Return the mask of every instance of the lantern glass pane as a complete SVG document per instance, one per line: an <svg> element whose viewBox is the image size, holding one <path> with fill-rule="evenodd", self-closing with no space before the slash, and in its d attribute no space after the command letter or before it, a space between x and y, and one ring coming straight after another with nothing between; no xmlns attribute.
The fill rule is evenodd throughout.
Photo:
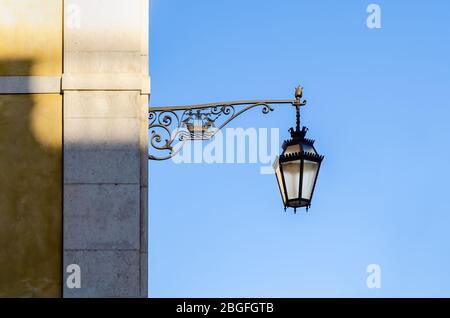
<svg viewBox="0 0 450 318"><path fill-rule="evenodd" d="M275 173L279 187L281 193L282 199L284 204L286 204L286 191L283 183L281 171L278 159L277 157L276 159L273 166L274 167Z"/></svg>
<svg viewBox="0 0 450 318"><path fill-rule="evenodd" d="M299 198L300 164L300 160L295 160L297 161L292 161L283 163L283 173L287 190L287 196L288 200L298 199Z"/></svg>
<svg viewBox="0 0 450 318"><path fill-rule="evenodd" d="M313 146L307 144L303 144L302 147L304 152L316 154L316 152L313 147Z"/></svg>
<svg viewBox="0 0 450 318"><path fill-rule="evenodd" d="M302 186L302 197L303 199L310 200L311 198L314 185L316 179L319 166L320 165L316 162L305 160L304 163L303 175Z"/></svg>
<svg viewBox="0 0 450 318"><path fill-rule="evenodd" d="M284 153L286 155L292 154L295 153L299 153L300 151L300 145L298 144L293 144L295 145L291 145L287 147Z"/></svg>

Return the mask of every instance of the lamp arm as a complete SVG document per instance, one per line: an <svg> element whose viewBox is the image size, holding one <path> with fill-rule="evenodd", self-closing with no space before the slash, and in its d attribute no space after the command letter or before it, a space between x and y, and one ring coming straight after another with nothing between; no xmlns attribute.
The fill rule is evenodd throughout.
<svg viewBox="0 0 450 318"><path fill-rule="evenodd" d="M298 101L294 100L279 100L273 99L275 100L249 100L233 101L221 102L202 104L189 105L177 106L149 106L149 112L154 111L158 112L163 111L170 111L191 110L195 110L199 109L212 108L220 106L235 106L246 105L269 104L289 104L293 105Z"/></svg>
<svg viewBox="0 0 450 318"><path fill-rule="evenodd" d="M203 104L180 106L149 107L149 145L152 151L162 151L164 154L159 156L149 153L149 160L166 160L171 158L177 154L181 149L184 143L189 140L209 140L220 130L233 120L245 112L256 107L262 107L262 114L267 114L275 109L271 106L278 105L290 105L298 108L306 105L306 101L301 101L301 97L296 93L296 100L249 100L222 102Z"/></svg>

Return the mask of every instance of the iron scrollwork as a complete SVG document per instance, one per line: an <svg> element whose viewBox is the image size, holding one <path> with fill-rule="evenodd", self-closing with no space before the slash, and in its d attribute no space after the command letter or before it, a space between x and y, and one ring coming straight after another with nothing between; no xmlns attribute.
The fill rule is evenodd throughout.
<svg viewBox="0 0 450 318"><path fill-rule="evenodd" d="M302 87L297 87L295 94L295 100L273 100L239 101L205 104L186 106L160 107L149 107L149 128L150 132L149 141L149 146L153 150L164 154L159 156L150 153L149 160L167 160L174 156L181 150L184 143L190 140L209 140L220 130L224 127L231 121L250 109L260 107L263 114L267 114L274 110L273 105L282 104L292 105L298 107L306 105L306 101L301 101L302 93Z"/></svg>

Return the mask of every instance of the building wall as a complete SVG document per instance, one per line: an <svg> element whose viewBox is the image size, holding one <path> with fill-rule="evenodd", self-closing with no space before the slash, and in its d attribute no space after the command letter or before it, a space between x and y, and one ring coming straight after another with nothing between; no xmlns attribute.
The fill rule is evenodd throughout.
<svg viewBox="0 0 450 318"><path fill-rule="evenodd" d="M148 0L0 0L0 248L0 296L43 297L147 297L147 135L148 100L150 87L148 71ZM69 264L78 264L81 270L81 288L70 289L65 283L70 273L65 272Z"/></svg>
<svg viewBox="0 0 450 318"><path fill-rule="evenodd" d="M61 295L62 257L62 97L59 90L50 89L54 82L51 78L62 75L62 2L57 0L32 0L24 1L2 0L0 4L0 297L57 297Z"/></svg>
<svg viewBox="0 0 450 318"><path fill-rule="evenodd" d="M150 87L148 73L148 0L65 0L64 52L64 74L62 84L64 95L64 265L75 264L80 265L82 274L81 289L64 288L64 297L132 297L147 296L147 177L148 155L147 147L148 129L148 100Z"/></svg>

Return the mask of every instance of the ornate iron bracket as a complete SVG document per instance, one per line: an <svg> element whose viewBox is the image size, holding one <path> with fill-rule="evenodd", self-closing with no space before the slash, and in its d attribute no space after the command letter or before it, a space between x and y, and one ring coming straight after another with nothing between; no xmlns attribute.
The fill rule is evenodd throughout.
<svg viewBox="0 0 450 318"><path fill-rule="evenodd" d="M220 130L236 117L253 108L260 107L263 114L267 114L275 109L271 106L278 105L291 105L296 107L298 117L299 115L299 108L306 105L306 100L301 100L303 90L300 86L295 89L295 100L253 100L224 102L183 106L155 107L149 107L149 131L150 129L149 144L151 149L163 153L161 156L153 155L150 150L149 160L166 160L176 155L181 149L185 141L192 140L209 140Z"/></svg>

